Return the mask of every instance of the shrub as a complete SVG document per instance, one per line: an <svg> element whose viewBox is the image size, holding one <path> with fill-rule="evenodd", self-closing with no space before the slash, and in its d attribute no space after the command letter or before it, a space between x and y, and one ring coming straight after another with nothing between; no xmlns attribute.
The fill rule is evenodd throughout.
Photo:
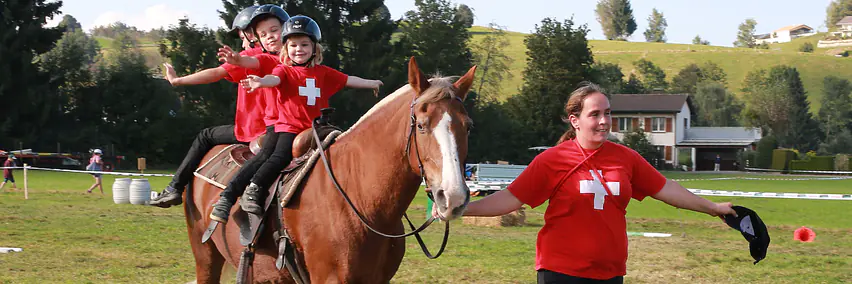
<svg viewBox="0 0 852 284"><path fill-rule="evenodd" d="M802 52L807 52L811 53L814 52L814 45L810 42L805 42L799 47L799 51Z"/></svg>
<svg viewBox="0 0 852 284"><path fill-rule="evenodd" d="M840 171L848 171L852 170L850 166L849 159L849 155L845 154L837 154L835 160L835 170Z"/></svg>
<svg viewBox="0 0 852 284"><path fill-rule="evenodd" d="M772 136L763 137L758 143L757 152L758 152L755 166L759 168L766 169L770 168L772 163L772 151L777 148L777 140Z"/></svg>

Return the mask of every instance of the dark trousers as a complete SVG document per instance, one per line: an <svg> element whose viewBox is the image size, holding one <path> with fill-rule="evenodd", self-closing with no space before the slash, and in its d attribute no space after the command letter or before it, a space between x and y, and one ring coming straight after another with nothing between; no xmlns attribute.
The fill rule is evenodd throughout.
<svg viewBox="0 0 852 284"><path fill-rule="evenodd" d="M274 131L274 126L268 126L266 129L266 135L262 143L262 147L258 153L243 164L242 168L239 171L231 180L225 189L220 195L227 198L233 203L245 190L251 179L256 173L260 167L273 153L279 136Z"/></svg>
<svg viewBox="0 0 852 284"><path fill-rule="evenodd" d="M255 183L262 189L267 189L279 175L282 170L293 160L292 152L293 144L297 134L285 132L278 133L277 141L272 155L261 165L257 172L251 180L251 182Z"/></svg>
<svg viewBox="0 0 852 284"><path fill-rule="evenodd" d="M199 132L182 162L178 168L170 184L170 186L178 190L182 191L188 183L193 177L193 173L198 166L206 153L216 145L227 144L247 144L236 139L234 132L234 125L222 125L203 129Z"/></svg>
<svg viewBox="0 0 852 284"><path fill-rule="evenodd" d="M537 271L537 284L598 284L602 283L609 284L618 284L623 283L623 276L620 276L605 280L601 280L578 277L568 275L557 272L542 269Z"/></svg>

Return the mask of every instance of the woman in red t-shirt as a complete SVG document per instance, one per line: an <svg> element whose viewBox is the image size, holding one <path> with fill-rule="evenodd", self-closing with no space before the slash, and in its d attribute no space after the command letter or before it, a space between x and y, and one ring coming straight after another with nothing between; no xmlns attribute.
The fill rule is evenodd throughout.
<svg viewBox="0 0 852 284"><path fill-rule="evenodd" d="M608 99L596 84L586 83L572 93L565 107L569 128L556 145L538 155L522 173L504 190L469 204L464 216L498 216L517 210L525 203L534 208L548 201L544 225L537 237L535 268L538 272L538 283L584 283L588 282L621 283L626 272L627 253L626 208L631 198L641 201L644 197L650 196L673 206L717 216L735 213L730 203L714 203L695 195L677 183L664 177L634 150L607 140L611 126L610 104Z"/></svg>
<svg viewBox="0 0 852 284"><path fill-rule="evenodd" d="M280 58L267 55L259 55L255 57L238 55L225 46L220 51L220 56L230 63L248 68L265 70L274 65L274 70L262 78L251 74L243 83L243 87L252 92L259 88L275 87L280 92L278 120L275 124L275 131L278 137L274 152L260 167L251 179L251 184L243 189L236 188L233 190L243 190L240 205L243 210L249 213L261 215L264 209L263 204L265 190L272 184L279 174L292 160L292 145L295 138L299 133L311 127L311 122L321 114L320 110L329 106L329 98L344 87L374 89L378 89L383 83L378 80L369 80L347 75L329 67L322 65L322 48L319 42L321 34L318 24L307 16L298 15L292 17L284 24L282 37L285 42L285 52L281 53ZM210 217L213 221L226 222L235 201L224 197L233 194L223 192L222 198L215 205Z"/></svg>

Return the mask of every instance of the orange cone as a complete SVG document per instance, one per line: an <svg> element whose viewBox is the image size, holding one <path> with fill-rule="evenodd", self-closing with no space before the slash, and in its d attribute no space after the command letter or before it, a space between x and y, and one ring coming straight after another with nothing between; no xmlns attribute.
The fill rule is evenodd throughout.
<svg viewBox="0 0 852 284"><path fill-rule="evenodd" d="M803 226L800 228L795 230L794 233L794 240L797 240L801 242L813 242L815 238L816 235L814 231L809 228Z"/></svg>

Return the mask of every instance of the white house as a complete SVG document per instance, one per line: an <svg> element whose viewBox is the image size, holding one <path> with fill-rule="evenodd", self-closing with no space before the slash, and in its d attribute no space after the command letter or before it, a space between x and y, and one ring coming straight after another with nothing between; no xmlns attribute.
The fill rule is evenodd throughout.
<svg viewBox="0 0 852 284"><path fill-rule="evenodd" d="M817 47L822 48L830 48L848 46L852 46L852 16L846 16L836 23L836 26L838 26L838 30L830 33L832 39L828 40L822 40L818 41Z"/></svg>
<svg viewBox="0 0 852 284"><path fill-rule="evenodd" d="M793 39L800 37L804 37L809 36L817 34L814 29L808 26L803 24L794 25L783 27L774 31L771 34L757 35L754 36L756 44L767 43L778 43L789 42Z"/></svg>
<svg viewBox="0 0 852 284"><path fill-rule="evenodd" d="M663 156L666 163L674 163L677 159L677 154L674 150L678 142L684 139L686 130L690 124L691 111L687 103L688 95L682 94L671 95L667 94L616 94L611 97L612 127L611 133L620 140L624 139L624 134L640 128L648 135L650 141Z"/></svg>
<svg viewBox="0 0 852 284"><path fill-rule="evenodd" d="M852 37L852 16L846 16L836 23L836 27L837 25L839 27L837 31L833 32L832 31L832 35L843 37Z"/></svg>
<svg viewBox="0 0 852 284"><path fill-rule="evenodd" d="M684 161L689 161L694 170L712 170L715 156L720 154L723 169L733 169L737 156L740 151L753 148L757 141L761 138L759 130L740 127L691 127L691 111L688 94L616 94L611 96L612 124L611 134L619 140L623 140L625 134L636 129L642 129L648 136L650 141L662 155L665 163L675 166L680 165Z"/></svg>

